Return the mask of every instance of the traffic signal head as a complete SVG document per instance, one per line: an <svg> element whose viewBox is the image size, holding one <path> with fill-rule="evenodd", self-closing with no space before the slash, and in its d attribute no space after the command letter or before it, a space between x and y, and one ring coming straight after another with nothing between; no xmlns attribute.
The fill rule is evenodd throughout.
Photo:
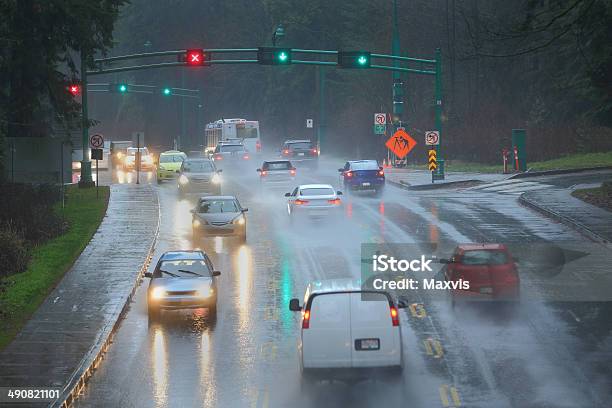
<svg viewBox="0 0 612 408"><path fill-rule="evenodd" d="M179 61L184 63L188 66L201 66L210 65L210 55L202 49L188 49L183 55L179 55Z"/></svg>
<svg viewBox="0 0 612 408"><path fill-rule="evenodd" d="M342 68L370 68L370 59L371 57L370 52L364 51L338 51L338 65Z"/></svg>
<svg viewBox="0 0 612 408"><path fill-rule="evenodd" d="M78 96L81 92L81 88L79 84L70 84L68 87L68 91L74 96Z"/></svg>
<svg viewBox="0 0 612 408"><path fill-rule="evenodd" d="M259 47L257 57L259 63L265 65L288 65L292 63L292 56L290 48L270 47Z"/></svg>
<svg viewBox="0 0 612 408"><path fill-rule="evenodd" d="M128 90L128 85L123 83L117 85L117 90L121 93L126 93Z"/></svg>
<svg viewBox="0 0 612 408"><path fill-rule="evenodd" d="M167 87L166 87L162 89L162 94L165 96L170 96L172 93L171 88Z"/></svg>

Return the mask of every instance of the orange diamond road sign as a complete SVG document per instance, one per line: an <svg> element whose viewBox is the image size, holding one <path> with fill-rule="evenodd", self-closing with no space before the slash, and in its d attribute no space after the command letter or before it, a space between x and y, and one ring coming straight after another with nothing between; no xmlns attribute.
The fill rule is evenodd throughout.
<svg viewBox="0 0 612 408"><path fill-rule="evenodd" d="M406 131L402 129L398 129L387 141L385 144L393 153L401 159L405 157L416 145L417 143Z"/></svg>

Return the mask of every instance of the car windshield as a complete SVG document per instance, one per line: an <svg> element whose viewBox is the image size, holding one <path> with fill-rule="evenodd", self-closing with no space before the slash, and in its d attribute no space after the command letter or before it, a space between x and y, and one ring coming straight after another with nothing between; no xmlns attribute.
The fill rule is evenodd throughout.
<svg viewBox="0 0 612 408"><path fill-rule="evenodd" d="M193 161L187 160L183 162L182 172L213 172L214 170L213 164L207 160L203 160Z"/></svg>
<svg viewBox="0 0 612 408"><path fill-rule="evenodd" d="M332 195L334 194L334 190L330 188L323 187L321 188L305 188L300 190L300 194L304 196L311 196L328 195Z"/></svg>
<svg viewBox="0 0 612 408"><path fill-rule="evenodd" d="M169 276L184 277L198 277L196 276L210 277L213 275L204 260L173 260L171 261L163 261L160 266L159 270Z"/></svg>
<svg viewBox="0 0 612 408"><path fill-rule="evenodd" d="M378 170L379 168L377 161L373 160L369 160L367 161L363 161L355 162L351 163L351 169L354 170Z"/></svg>
<svg viewBox="0 0 612 408"><path fill-rule="evenodd" d="M206 200L199 203L198 209L198 213L210 214L211 213L232 213L239 212L238 206L235 200L231 199L220 199L216 200Z"/></svg>
<svg viewBox="0 0 612 408"><path fill-rule="evenodd" d="M287 148L294 150L306 149L310 149L313 147L312 146L311 142L297 142L293 143L289 143L287 144Z"/></svg>
<svg viewBox="0 0 612 408"><path fill-rule="evenodd" d="M144 155L148 155L148 149L145 147L139 149L137 148L128 148L127 151L128 155L135 155L138 150L140 150L141 154Z"/></svg>
<svg viewBox="0 0 612 408"><path fill-rule="evenodd" d="M466 251L463 256L462 260L462 264L469 265L501 265L507 263L508 259L507 253L502 251L484 250L474 250L470 251Z"/></svg>
<svg viewBox="0 0 612 408"><path fill-rule="evenodd" d="M263 168L265 170L288 170L292 168L290 162L284 161L286 162L268 162L264 163Z"/></svg>
<svg viewBox="0 0 612 408"><path fill-rule="evenodd" d="M219 152L235 152L244 151L245 149L243 145L222 145L220 146L219 147Z"/></svg>
<svg viewBox="0 0 612 408"><path fill-rule="evenodd" d="M179 162L183 162L185 158L182 154L173 154L171 155L161 155L160 158L160 163L170 163L174 162L175 163Z"/></svg>

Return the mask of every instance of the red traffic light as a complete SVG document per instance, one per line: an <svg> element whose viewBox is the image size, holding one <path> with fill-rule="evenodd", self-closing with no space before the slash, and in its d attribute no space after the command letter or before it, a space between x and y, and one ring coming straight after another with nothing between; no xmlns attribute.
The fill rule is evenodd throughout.
<svg viewBox="0 0 612 408"><path fill-rule="evenodd" d="M69 84L68 90L73 96L77 96L81 93L81 89L80 85L76 84L71 84L70 86Z"/></svg>
<svg viewBox="0 0 612 408"><path fill-rule="evenodd" d="M187 50L186 54L185 59L186 64L190 66L201 66L205 64L205 54L203 50L201 49L189 49L191 50Z"/></svg>

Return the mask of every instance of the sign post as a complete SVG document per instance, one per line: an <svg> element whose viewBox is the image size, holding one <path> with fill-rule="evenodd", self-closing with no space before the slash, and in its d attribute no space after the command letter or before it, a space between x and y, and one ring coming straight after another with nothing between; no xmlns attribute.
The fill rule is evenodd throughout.
<svg viewBox="0 0 612 408"><path fill-rule="evenodd" d="M96 159L96 179L95 183L96 187L96 198L99 198L99 162L102 158L104 142L104 138L102 134L92 134L89 139L89 143L91 150L91 159Z"/></svg>

